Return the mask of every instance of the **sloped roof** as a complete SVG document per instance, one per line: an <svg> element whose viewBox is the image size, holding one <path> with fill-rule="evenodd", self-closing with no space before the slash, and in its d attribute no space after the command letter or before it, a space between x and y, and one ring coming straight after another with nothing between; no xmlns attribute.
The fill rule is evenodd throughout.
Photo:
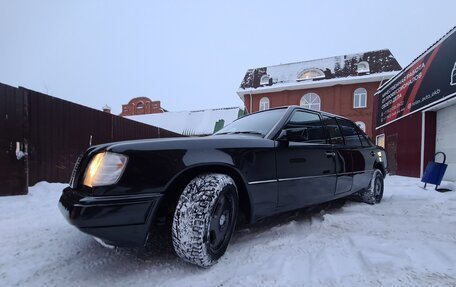
<svg viewBox="0 0 456 287"><path fill-rule="evenodd" d="M268 92L268 90L278 90L275 88L280 86L288 88L295 85L300 86L307 85L312 82L315 86L318 83L324 85L324 83L330 80L333 85L337 84L345 79L353 79L360 77L365 81L370 78L382 79L382 76L389 78L402 69L401 67L391 52L387 49L354 54L338 56L314 60L250 69L246 73L238 90L238 94L243 94L249 92L253 89L259 89L263 92ZM311 69L318 69L324 73L324 78L302 81L298 80L300 76L306 71ZM369 63L369 73L358 73L357 69L359 63L364 61ZM260 85L260 80L263 75L268 75L270 79L269 83L265 85Z"/></svg>
<svg viewBox="0 0 456 287"><path fill-rule="evenodd" d="M168 112L156 114L151 114L128 116L126 118L172 131L184 135L208 135L214 133L214 129L216 124L219 120L223 120L225 126L238 118L241 108L237 107L230 108L211 109L192 111Z"/></svg>

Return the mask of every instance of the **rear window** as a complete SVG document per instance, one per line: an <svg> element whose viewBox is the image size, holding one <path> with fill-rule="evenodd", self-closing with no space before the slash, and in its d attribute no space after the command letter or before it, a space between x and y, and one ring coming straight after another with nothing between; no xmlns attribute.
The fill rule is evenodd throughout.
<svg viewBox="0 0 456 287"><path fill-rule="evenodd" d="M330 143L333 144L339 145L340 144L344 144L343 138L340 130L339 126L334 118L323 116L323 121L328 131L330 138Z"/></svg>
<svg viewBox="0 0 456 287"><path fill-rule="evenodd" d="M356 128L356 125L350 121L345 119L342 119L338 118L337 121L339 124L344 139L345 145L350 146L354 146L358 147L362 146L361 141Z"/></svg>

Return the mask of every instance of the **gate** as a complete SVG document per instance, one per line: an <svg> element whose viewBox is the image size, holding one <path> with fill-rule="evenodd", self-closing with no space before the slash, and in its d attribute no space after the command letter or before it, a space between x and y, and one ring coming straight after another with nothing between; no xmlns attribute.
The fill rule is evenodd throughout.
<svg viewBox="0 0 456 287"><path fill-rule="evenodd" d="M6 85L0 84L0 175L0 195L14 195L27 194L28 190L27 173L27 157L23 155L27 152L26 134L28 121L27 120L28 112L26 94L18 92L18 89Z"/></svg>

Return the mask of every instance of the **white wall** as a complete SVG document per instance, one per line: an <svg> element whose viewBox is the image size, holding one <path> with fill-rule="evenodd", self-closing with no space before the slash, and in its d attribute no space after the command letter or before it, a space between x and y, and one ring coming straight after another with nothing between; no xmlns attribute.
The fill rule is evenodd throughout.
<svg viewBox="0 0 456 287"><path fill-rule="evenodd" d="M436 142L436 152L442 151L446 154L447 158L446 162L448 165L444 178L444 180L452 181L456 181L456 104L452 105L437 111L437 119Z"/></svg>

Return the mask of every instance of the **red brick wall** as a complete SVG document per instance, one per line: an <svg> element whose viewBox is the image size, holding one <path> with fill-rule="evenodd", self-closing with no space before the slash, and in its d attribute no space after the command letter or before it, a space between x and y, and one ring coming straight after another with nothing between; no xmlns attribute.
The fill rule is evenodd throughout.
<svg viewBox="0 0 456 287"><path fill-rule="evenodd" d="M122 105L122 112L119 116L125 116L145 114L163 113L163 108L162 110L160 101L153 101L148 98L144 97L138 97L140 98L135 98L131 100L128 104L124 105Z"/></svg>
<svg viewBox="0 0 456 287"><path fill-rule="evenodd" d="M255 112L259 110L259 102L261 98L268 97L270 102L270 108L291 105L299 105L301 97L308 93L315 93L319 95L321 100L321 110L327 112L337 114L348 118L354 121L363 121L366 125L366 132L371 138L373 135L373 113L374 95L380 83L378 82L365 83L345 85L297 90L293 90L269 93L257 94L252 94L253 103L251 112ZM358 88L365 88L367 91L367 108L353 108L354 102L354 91ZM250 94L244 95L244 103L248 110L250 109Z"/></svg>

